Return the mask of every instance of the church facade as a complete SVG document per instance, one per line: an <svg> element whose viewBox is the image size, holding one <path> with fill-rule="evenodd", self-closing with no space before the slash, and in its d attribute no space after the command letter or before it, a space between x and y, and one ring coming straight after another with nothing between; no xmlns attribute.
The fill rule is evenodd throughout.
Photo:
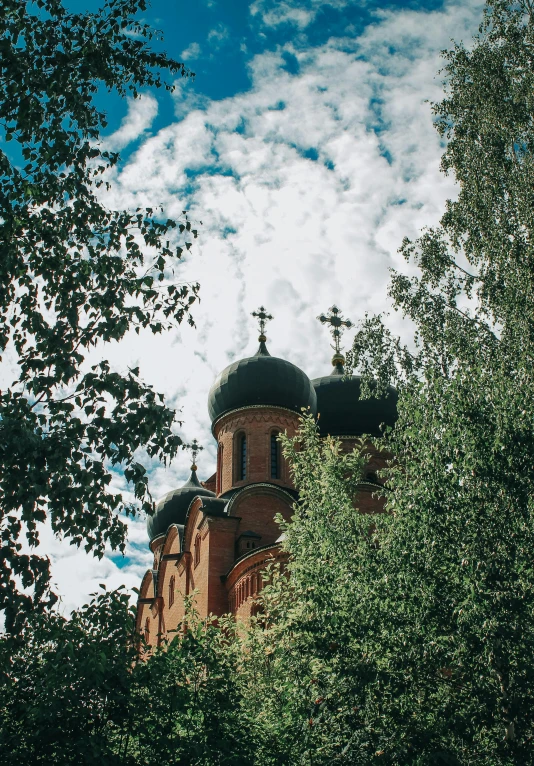
<svg viewBox="0 0 534 766"><path fill-rule="evenodd" d="M317 416L321 436L329 434L341 440L345 449L350 450L363 433L379 439L382 424L392 425L396 417L396 394L392 388L385 399L360 400L360 377L345 377L339 343L342 327L351 325L334 305L327 316L321 315L320 320L330 325L335 342L332 374L312 380L299 368L286 360L270 355L266 345L265 324L271 318L262 307L254 314L260 321L259 348L255 355L232 363L219 374L209 392L208 407L217 448L216 473L203 483L197 478L195 458L198 445L193 444L193 463L189 480L181 487L169 493L157 503L155 514L146 522L150 548L153 554L153 565L143 578L137 607L137 628L149 645L155 646L176 629L184 615L184 598L195 593L195 607L201 616L232 614L238 619L247 620L256 608L255 599L263 587L262 573L270 562L286 563L276 516L289 520L298 494L292 482L290 468L282 455L278 438L281 433L295 435L303 408ZM384 457L371 442L368 449L371 456L360 488L359 509L363 512L380 512L381 500L373 496L377 488L377 472L384 464Z"/></svg>

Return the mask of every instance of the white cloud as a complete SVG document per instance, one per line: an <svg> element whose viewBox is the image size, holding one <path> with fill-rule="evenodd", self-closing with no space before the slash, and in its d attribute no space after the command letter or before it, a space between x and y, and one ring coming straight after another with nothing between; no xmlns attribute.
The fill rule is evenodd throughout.
<svg viewBox="0 0 534 766"><path fill-rule="evenodd" d="M110 151L117 151L143 136L150 128L158 112L158 102L151 94L144 94L136 99L128 99L128 111L118 130L106 138L104 142L105 148Z"/></svg>
<svg viewBox="0 0 534 766"><path fill-rule="evenodd" d="M195 253L185 258L178 279L200 282L202 301L194 311L198 330L184 327L160 337L141 332L104 351L118 368L139 364L143 377L182 409L184 439L198 438L205 447L198 460L202 478L214 471L215 454L206 407L207 392L217 372L232 360L255 352L257 330L249 313L263 303L275 317L268 327L269 350L298 364L312 377L330 370L330 338L314 317L336 302L354 322L366 312L387 310L388 268L402 265L397 250L404 235L414 237L423 226L438 222L447 197L455 196L453 181L439 174L441 143L431 123L430 100L440 99L439 52L453 39L470 38L478 23L481 5L451 3L436 12L386 11L357 39L331 40L320 48L292 51L299 61L300 73L292 77L283 67L282 50L260 54L251 63L252 88L248 91L220 101L208 102L181 90L176 97L178 121L146 139L115 178L108 203L119 206L163 203L166 216L177 216L186 208L204 223ZM111 558L99 563L79 552L73 557L54 548L54 578L71 603L83 599L99 577L108 582L133 581L149 560L148 548L130 547L133 564L120 570ZM151 488L158 497L187 478L189 460L183 452L170 468L154 468ZM143 522L132 522L131 545L144 539ZM398 317L392 317L392 326L400 327ZM74 584L73 572L78 572L79 585Z"/></svg>
<svg viewBox="0 0 534 766"><path fill-rule="evenodd" d="M276 27L282 24L292 24L301 29L306 28L316 17L321 8L330 7L341 9L351 4L351 0L305 0L285 0L281 2L277 0L257 0L250 5L251 16L260 18L262 24L268 27Z"/></svg>
<svg viewBox="0 0 534 766"><path fill-rule="evenodd" d="M200 45L196 42L192 42L186 49L184 49L180 55L181 59L185 61L192 59L197 59L201 54L201 49Z"/></svg>
<svg viewBox="0 0 534 766"><path fill-rule="evenodd" d="M229 40L230 36L230 30L225 24L219 23L218 25L210 30L207 37L208 42L210 43L212 47L218 48L227 41Z"/></svg>

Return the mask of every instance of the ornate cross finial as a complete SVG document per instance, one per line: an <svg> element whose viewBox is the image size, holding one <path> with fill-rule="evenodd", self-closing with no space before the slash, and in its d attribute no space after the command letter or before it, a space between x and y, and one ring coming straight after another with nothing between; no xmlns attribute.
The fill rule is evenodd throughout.
<svg viewBox="0 0 534 766"><path fill-rule="evenodd" d="M259 341L265 343L266 341L265 330L265 326L267 322L273 319L273 316L267 313L266 314L266 309L261 305L258 310L251 313L251 315L259 320L259 326L260 334Z"/></svg>
<svg viewBox="0 0 534 766"><path fill-rule="evenodd" d="M353 323L348 319L343 319L342 315L337 306L333 305L329 310L329 314L320 314L317 318L321 323L330 325L330 331L334 340L334 345L332 345L337 355L341 355L340 340L343 328L349 328L353 327Z"/></svg>
<svg viewBox="0 0 534 766"><path fill-rule="evenodd" d="M192 460L191 471L197 471L196 459L199 452L203 449L203 445L202 447L195 438L188 446L191 452Z"/></svg>

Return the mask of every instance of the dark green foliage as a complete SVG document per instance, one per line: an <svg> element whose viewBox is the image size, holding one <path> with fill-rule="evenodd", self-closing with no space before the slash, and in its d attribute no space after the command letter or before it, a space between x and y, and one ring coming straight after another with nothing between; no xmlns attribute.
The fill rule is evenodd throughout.
<svg viewBox="0 0 534 766"><path fill-rule="evenodd" d="M0 643L0 762L6 766L22 764L128 764L138 766L244 764L251 763L251 740L245 724L240 720L241 693L238 687L239 667L242 661L234 625L224 623L217 627L209 621L201 621L189 605L184 623L179 626L174 640L139 661L133 631L134 620L128 605L128 595L121 590L97 596L67 621L53 611L30 616L19 639L4 637Z"/></svg>
<svg viewBox="0 0 534 766"><path fill-rule="evenodd" d="M131 696L134 679L132 670L136 652L131 640L133 623L128 604L128 594L119 591L101 594L67 620L54 612L36 613L30 617L21 636L16 639L4 636L0 643L0 742L1 762L7 766L24 763L55 764L112 764L124 762L119 758L129 727Z"/></svg>
<svg viewBox="0 0 534 766"><path fill-rule="evenodd" d="M116 165L119 155L102 150L100 134L107 120L93 102L99 87L136 97L144 86L172 88L172 76L189 76L182 64L150 49L153 32L133 17L146 9L145 0L109 0L98 13L70 14L58 0L39 0L34 4L5 0L0 17L0 225L0 350L7 365L14 369L0 395L0 527L2 542L0 565L0 610L5 610L8 629L16 629L24 612L50 600L48 560L40 556L21 554L20 539L24 534L31 546L38 542L38 523L48 518L55 532L101 557L106 544L123 550L126 527L117 512L134 513L134 508L110 489L110 464L121 467L144 511L152 509L145 470L136 455L141 447L151 457L169 459L181 442L171 429L174 416L157 393L142 382L136 369L120 375L104 360L90 368L84 362L89 351L100 343L120 340L130 329L150 328L154 334L187 317L198 287L174 284L172 269L196 232L185 216L181 223L162 219L156 209L108 210L98 193L106 187L106 170ZM16 579L28 590L22 594Z"/></svg>
<svg viewBox="0 0 534 766"><path fill-rule="evenodd" d="M244 659L234 620L200 621L190 606L186 606L186 617L173 640L136 668L136 683L133 704L136 712L133 724L135 739L132 749L136 764L155 766L163 764L201 764L207 766L222 764L248 765L256 762L253 758L253 745L246 716L242 712L244 690L242 668Z"/></svg>

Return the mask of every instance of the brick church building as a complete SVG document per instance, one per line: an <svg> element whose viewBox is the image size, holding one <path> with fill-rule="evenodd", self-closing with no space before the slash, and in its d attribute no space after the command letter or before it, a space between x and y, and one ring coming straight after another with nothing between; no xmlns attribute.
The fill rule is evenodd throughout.
<svg viewBox="0 0 534 766"><path fill-rule="evenodd" d="M215 475L202 482L198 480L194 458L189 481L162 498L146 524L154 565L144 576L140 590L137 614L137 627L149 644L156 645L181 622L184 612L184 597L196 591L196 608L201 616L231 614L245 621L254 609L254 599L262 588L262 572L269 562L284 562L280 529L275 520L277 513L289 521L298 494L292 482L289 467L283 458L277 438L280 432L295 435L303 407L317 416L321 436L329 434L341 440L347 451L355 445L355 440L364 433L379 439L382 424L392 425L396 417L396 394L392 388L385 399L360 400L360 380L358 376L344 377L344 359L340 352L340 337L343 327L352 327L335 306L319 320L331 327L335 349L331 373L311 381L304 371L288 361L271 355L266 347L265 322L272 318L263 308L253 314L260 322L259 348L253 356L232 363L219 374L209 391L208 406L213 436L217 443L217 463ZM370 458L361 487L359 505L360 511L377 512L381 511L381 500L373 496L377 483L377 472L384 463L384 456L370 443Z"/></svg>

